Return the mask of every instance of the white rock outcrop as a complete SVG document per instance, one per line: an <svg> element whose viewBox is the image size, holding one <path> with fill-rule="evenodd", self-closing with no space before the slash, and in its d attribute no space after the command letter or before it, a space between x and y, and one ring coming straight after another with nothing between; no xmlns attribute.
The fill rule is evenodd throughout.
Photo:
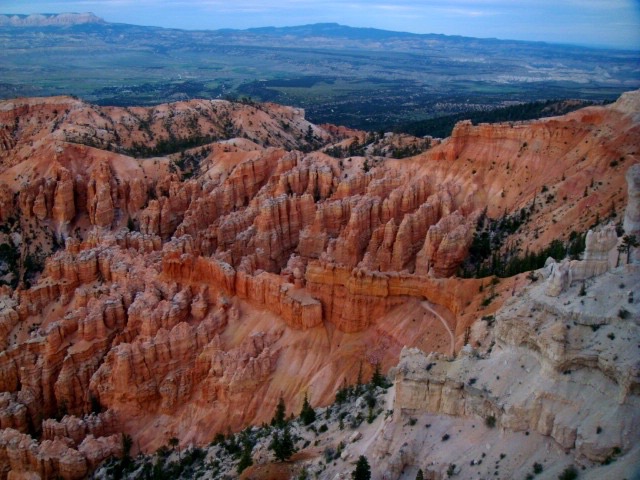
<svg viewBox="0 0 640 480"><path fill-rule="evenodd" d="M623 226L626 234L640 236L640 164L635 164L629 168L626 174L626 178L628 186L628 201L625 213Z"/></svg>

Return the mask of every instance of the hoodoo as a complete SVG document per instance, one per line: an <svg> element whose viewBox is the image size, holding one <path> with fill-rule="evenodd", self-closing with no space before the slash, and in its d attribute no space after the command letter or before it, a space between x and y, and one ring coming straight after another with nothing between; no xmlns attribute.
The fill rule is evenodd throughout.
<svg viewBox="0 0 640 480"><path fill-rule="evenodd" d="M500 458L500 478L525 478L534 460L555 476L571 464L583 466L590 478L632 478L638 451L638 311L632 291L640 282L633 238L639 238L640 92L630 92L615 103L530 122L456 126L452 136L428 147L422 139L410 139L422 152L401 160L382 155L395 137L308 123L302 110L267 104L196 100L142 108L97 107L68 97L26 98L0 102L0 392L0 478L84 478L106 458L134 452L152 453L175 437L181 446L209 444L214 436L270 421L281 398L288 414L299 412L306 398L314 407L330 405L339 389L394 367L388 418L372 418L367 440L353 439L335 465L314 463L324 453L308 443L301 459L322 478L331 478L366 451L376 478L408 478L420 469L433 479L460 473L461 478L493 475L494 457ZM328 410L326 430L339 439L338 418ZM354 155L331 156L354 145Z"/></svg>

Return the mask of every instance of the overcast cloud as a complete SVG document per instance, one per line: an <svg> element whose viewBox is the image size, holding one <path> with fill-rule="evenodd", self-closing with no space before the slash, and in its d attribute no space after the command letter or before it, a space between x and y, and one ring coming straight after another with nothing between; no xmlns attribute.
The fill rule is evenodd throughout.
<svg viewBox="0 0 640 480"><path fill-rule="evenodd" d="M120 0L0 0L0 13L33 13L92 12L110 22L116 22L190 29L245 28L267 26L288 26L322 22L334 22L357 27L371 27L399 31L528 40L640 49L640 0L428 0L424 1L352 0L321 2L313 0Z"/></svg>

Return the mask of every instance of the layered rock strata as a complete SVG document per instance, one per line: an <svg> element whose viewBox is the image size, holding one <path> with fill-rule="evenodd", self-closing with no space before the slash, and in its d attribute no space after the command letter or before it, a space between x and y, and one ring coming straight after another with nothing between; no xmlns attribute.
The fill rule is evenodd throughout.
<svg viewBox="0 0 640 480"><path fill-rule="evenodd" d="M610 463L611 459L634 450L637 444L640 407L637 344L630 339L639 338L640 313L634 303L629 304L627 290L618 288L618 284L638 284L640 277L637 265L627 265L591 280L588 297L581 299L575 286L556 298L547 297L544 285L535 285L506 303L494 318L480 321L475 327L468 343L453 362L434 354L428 355L416 349L404 349L397 368L394 413L399 419L432 413L434 422L446 415L463 419L466 428L475 421L500 429L511 442L520 442L522 449L530 448L535 459L535 447L525 445L530 440L517 436L517 432L541 436L539 442L551 440L545 461L562 465L569 461L588 468ZM447 465L426 465L413 448L409 448L402 469L414 465L434 474L445 472ZM617 474L637 472L637 461L631 452L616 468ZM464 452L448 455L450 462L458 465L470 475L477 462L469 467ZM487 432L487 446L510 450L504 442ZM523 475L530 466L515 461L512 473L501 471L502 475L514 475L523 467ZM389 436L379 436L378 450L390 445ZM596 469L588 478L601 478L608 475ZM558 449L558 455L549 451L550 447ZM624 317L618 314L622 309L628 313Z"/></svg>
<svg viewBox="0 0 640 480"><path fill-rule="evenodd" d="M532 212L530 222L513 236L509 249L535 248L594 222L592 216L626 202L620 186L627 166L634 162L639 130L629 106L638 104L637 94L608 107L592 108L563 117L517 125L459 125L452 136L417 157L402 160L358 157L334 158L314 148L366 138L363 133L309 124L300 110L272 105L245 105L221 101L193 101L148 108L99 108L66 98L14 100L0 104L0 217L5 223L2 237L5 259L17 262L20 286L0 290L0 405L0 471L68 478L83 477L103 458L119 451L119 432L129 433L141 449L156 449L174 435L182 442L205 443L216 433L269 420L281 395L290 413L299 409L305 391L314 404L330 402L337 387L356 380L358 363L368 376L376 363L388 369L405 345L449 353L459 347L481 304L484 280L451 278L466 257L481 217L515 214L525 207ZM206 143L182 152L163 152L169 140L195 137ZM507 280L491 298L493 311L522 281ZM604 252L608 239L589 238L590 252ZM599 271L605 257L589 254L589 272ZM32 272L34 261L52 250L41 273ZM564 446L574 434L566 432L556 436ZM606 172L609 182L594 183Z"/></svg>

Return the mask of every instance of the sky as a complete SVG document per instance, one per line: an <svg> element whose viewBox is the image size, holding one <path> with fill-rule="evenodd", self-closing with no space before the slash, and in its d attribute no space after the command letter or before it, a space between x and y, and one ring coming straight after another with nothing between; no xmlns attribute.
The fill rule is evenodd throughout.
<svg viewBox="0 0 640 480"><path fill-rule="evenodd" d="M0 0L0 13L37 13L92 12L110 22L188 29L248 28L270 26L290 26L324 22L334 22L355 27L370 27L388 30L418 33L435 33L476 37L539 41L640 50L640 0L368 0L334 0L325 2L314 0Z"/></svg>

